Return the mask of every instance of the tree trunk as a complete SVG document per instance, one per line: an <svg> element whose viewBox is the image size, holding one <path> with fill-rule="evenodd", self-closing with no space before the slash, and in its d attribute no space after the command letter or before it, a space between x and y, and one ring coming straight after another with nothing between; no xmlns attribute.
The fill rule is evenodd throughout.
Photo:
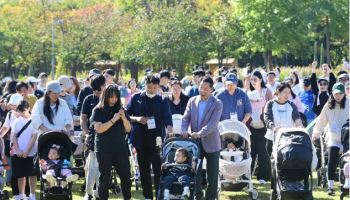
<svg viewBox="0 0 350 200"><path fill-rule="evenodd" d="M138 64L133 61L129 63L130 65L131 78L134 78L138 83Z"/></svg>
<svg viewBox="0 0 350 200"><path fill-rule="evenodd" d="M76 77L77 66L75 65L78 65L71 62L70 64L71 66L70 65L71 71L70 75L71 73L71 76Z"/></svg>
<svg viewBox="0 0 350 200"><path fill-rule="evenodd" d="M268 71L272 71L273 70L272 61L272 50L266 50L264 54L264 60L266 68Z"/></svg>
<svg viewBox="0 0 350 200"><path fill-rule="evenodd" d="M325 35L326 45L326 61L329 65L331 63L330 50L330 38L329 23L329 18L327 15L326 20L326 31Z"/></svg>

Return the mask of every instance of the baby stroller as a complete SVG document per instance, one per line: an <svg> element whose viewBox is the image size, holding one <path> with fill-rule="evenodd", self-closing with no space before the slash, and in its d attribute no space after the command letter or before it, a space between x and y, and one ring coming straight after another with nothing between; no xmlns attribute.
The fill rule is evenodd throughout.
<svg viewBox="0 0 350 200"><path fill-rule="evenodd" d="M196 162L196 169L193 174L191 174L190 192L191 194L189 199L194 199L195 177L196 172L198 167L200 153L200 149L199 145L197 141L192 139L177 137L173 138L170 138L166 140L162 146L161 151L161 155L162 163L167 163L165 162L171 163L174 161L175 153L178 148L185 148L189 152L189 156L188 160ZM170 193L170 199L181 199L182 190L182 186L179 182L175 182L172 186ZM160 186L158 194L158 199L163 199L164 195L164 174L162 170ZM188 168L192 169L191 164L171 164L166 167L175 167L179 166Z"/></svg>
<svg viewBox="0 0 350 200"><path fill-rule="evenodd" d="M345 181L345 177L344 172L343 170L346 163L350 163L350 158L349 141L350 137L349 139L349 120L346 121L348 122L344 124L342 128L342 133L341 131L342 136L341 141L342 141L343 149L344 154L340 157L340 169L341 169L339 174L340 186L341 190L340 199L343 200L344 197L349 195L349 188L344 188Z"/></svg>
<svg viewBox="0 0 350 200"><path fill-rule="evenodd" d="M310 137L305 129L295 128L283 128L278 131L273 148L272 156L271 160L272 168L273 189L271 199L277 199L281 200L288 199L313 199L312 192L313 188L312 177L312 168L317 162L317 158Z"/></svg>
<svg viewBox="0 0 350 200"><path fill-rule="evenodd" d="M132 169L132 175L134 180L133 180L135 184L135 190L138 191L141 184L140 175L139 167L138 165L137 154L136 149L131 145L133 144L129 144L130 155L131 155L130 161Z"/></svg>
<svg viewBox="0 0 350 200"><path fill-rule="evenodd" d="M232 191L241 191L244 187L248 187L249 194L251 199L258 199L258 192L253 186L251 172L251 165L252 159L250 156L250 132L244 123L234 120L225 120L219 123L219 128L221 139L223 142L223 149L220 153L219 169L220 183L219 185L220 189ZM236 151L231 151L226 149L227 145L227 141L233 142L236 147Z"/></svg>
<svg viewBox="0 0 350 200"><path fill-rule="evenodd" d="M55 144L60 146L60 153L61 159L71 160L70 158L72 157L75 150L76 146L70 139L66 134L60 132L56 132L47 132L40 135L38 139L38 155L37 155L39 159L48 159L48 154L50 147ZM40 200L72 200L72 183L69 183L64 187L57 186L49 187L48 183L43 177L44 174L43 171L40 171ZM57 177L57 182L64 182L64 177Z"/></svg>

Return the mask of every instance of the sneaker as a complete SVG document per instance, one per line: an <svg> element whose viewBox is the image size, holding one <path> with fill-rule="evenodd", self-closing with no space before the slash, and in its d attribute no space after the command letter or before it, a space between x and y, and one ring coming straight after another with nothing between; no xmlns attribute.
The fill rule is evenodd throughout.
<svg viewBox="0 0 350 200"><path fill-rule="evenodd" d="M93 196L91 195L86 194L83 199L84 200L93 200Z"/></svg>
<svg viewBox="0 0 350 200"><path fill-rule="evenodd" d="M50 175L44 175L44 179L46 179L48 183L52 186L55 184L56 180L56 178L54 176Z"/></svg>
<svg viewBox="0 0 350 200"><path fill-rule="evenodd" d="M190 196L190 192L189 187L184 187L183 194L182 192L182 197L184 197L189 198Z"/></svg>
<svg viewBox="0 0 350 200"><path fill-rule="evenodd" d="M343 186L344 189L349 189L350 187L350 178L346 178Z"/></svg>
<svg viewBox="0 0 350 200"><path fill-rule="evenodd" d="M16 200L27 200L27 196L26 198L25 194L19 194L21 195L17 195L13 198Z"/></svg>
<svg viewBox="0 0 350 200"><path fill-rule="evenodd" d="M35 194L30 194L28 200L36 200L36 198Z"/></svg>
<svg viewBox="0 0 350 200"><path fill-rule="evenodd" d="M170 191L167 189L165 189L164 192L164 198L162 199L166 200L170 200Z"/></svg>
<svg viewBox="0 0 350 200"><path fill-rule="evenodd" d="M76 174L66 177L66 180L68 183L77 181L79 177L77 174Z"/></svg>
<svg viewBox="0 0 350 200"><path fill-rule="evenodd" d="M262 179L260 179L259 182L261 185L265 185L266 183L266 181Z"/></svg>
<svg viewBox="0 0 350 200"><path fill-rule="evenodd" d="M328 195L330 196L334 196L335 194L335 190L333 188L329 188L328 191Z"/></svg>

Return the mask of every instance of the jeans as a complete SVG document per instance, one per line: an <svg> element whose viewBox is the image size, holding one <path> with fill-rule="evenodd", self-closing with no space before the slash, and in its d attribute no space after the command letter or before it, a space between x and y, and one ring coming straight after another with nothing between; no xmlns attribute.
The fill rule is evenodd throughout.
<svg viewBox="0 0 350 200"><path fill-rule="evenodd" d="M177 181L180 182L183 187L189 187L190 185L190 177L186 175L185 175L178 177L174 175L169 175L164 178L164 189L166 189L170 190L173 183Z"/></svg>
<svg viewBox="0 0 350 200"><path fill-rule="evenodd" d="M208 186L205 195L205 200L213 200L217 198L218 186L219 165L220 151L211 153L206 153L203 147L201 145L201 161L199 165L198 169L196 173L196 186L195 191L196 195L196 199L200 199L203 195L202 188L202 169L203 159L205 156L207 163L206 169L207 171L207 180Z"/></svg>
<svg viewBox="0 0 350 200"><path fill-rule="evenodd" d="M103 152L97 152L96 154L100 173L98 190L99 198L102 200L108 200L109 196L108 190L111 179L111 174L112 166L114 166L119 177L121 181L121 186L123 197L125 200L131 199L131 181L130 164L127 152L115 152L111 153Z"/></svg>

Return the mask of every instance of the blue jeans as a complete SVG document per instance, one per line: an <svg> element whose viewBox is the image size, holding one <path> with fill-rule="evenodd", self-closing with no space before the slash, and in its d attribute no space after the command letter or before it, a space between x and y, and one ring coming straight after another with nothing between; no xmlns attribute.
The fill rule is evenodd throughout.
<svg viewBox="0 0 350 200"><path fill-rule="evenodd" d="M166 189L170 190L173 183L177 181L180 182L183 187L189 187L190 185L190 177L186 175L185 175L178 177L173 175L169 175L164 178L164 189Z"/></svg>

